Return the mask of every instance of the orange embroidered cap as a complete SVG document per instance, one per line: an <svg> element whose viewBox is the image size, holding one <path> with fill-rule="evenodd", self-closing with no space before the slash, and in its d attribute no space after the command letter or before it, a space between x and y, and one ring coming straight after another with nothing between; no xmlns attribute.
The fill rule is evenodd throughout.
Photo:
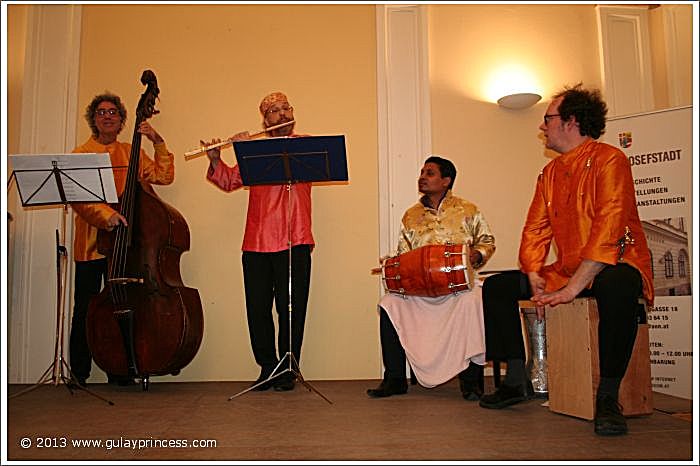
<svg viewBox="0 0 700 466"><path fill-rule="evenodd" d="M288 102L287 96L281 92L274 92L264 97L260 104L259 109L262 115L265 116L270 107L275 103L280 102Z"/></svg>

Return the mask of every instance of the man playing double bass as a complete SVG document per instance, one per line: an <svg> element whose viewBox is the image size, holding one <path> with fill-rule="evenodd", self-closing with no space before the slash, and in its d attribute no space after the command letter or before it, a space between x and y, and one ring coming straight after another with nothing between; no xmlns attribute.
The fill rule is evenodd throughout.
<svg viewBox="0 0 700 466"><path fill-rule="evenodd" d="M70 338L70 359L71 369L79 384L84 386L90 375L92 356L87 342L86 321L90 300L100 292L107 275L107 259L96 251L97 230L102 229L110 231L120 223L126 226L126 220L121 214L106 203L75 203L70 205L75 213L73 253L75 262L74 305ZM93 134L87 141L74 149L73 153L109 153L112 167L125 167L129 165L132 144L117 141L117 137L123 128L127 117L126 109L117 95L106 93L94 97L86 109L85 118ZM142 148L140 154L139 179L153 184L168 185L174 181L174 156L167 148L164 140L147 121L143 121L137 130L154 144L154 159L149 158ZM127 169L113 169L117 193L120 197L125 188ZM132 379L108 375L108 381L122 385L133 383Z"/></svg>
<svg viewBox="0 0 700 466"><path fill-rule="evenodd" d="M385 369L382 383L377 388L366 390L369 397L376 398L405 394L408 388L405 365L407 357L419 383L428 388L444 383L459 375L461 395L468 401L476 401L483 393L483 365L485 361L485 341L480 283L474 283L472 289L436 297L424 296L404 296L392 293L385 294L379 304L382 356ZM418 179L418 188L423 195L417 204L408 209L403 216L397 251L399 255L427 245L471 244L469 260L474 268L481 268L495 252L495 241L488 224L476 205L451 193L456 176L456 168L452 162L437 156L431 156L425 162Z"/></svg>

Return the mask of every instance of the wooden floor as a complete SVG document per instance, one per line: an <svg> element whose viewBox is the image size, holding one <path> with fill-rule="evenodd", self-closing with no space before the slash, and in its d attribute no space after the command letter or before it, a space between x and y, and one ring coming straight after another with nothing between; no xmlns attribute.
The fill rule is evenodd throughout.
<svg viewBox="0 0 700 466"><path fill-rule="evenodd" d="M85 391L70 392L65 385L46 385L8 400L7 460L113 461L123 460L332 461L431 461L608 460L635 461L693 460L692 401L654 393L654 414L628 420L629 434L621 437L601 437L594 434L592 422L550 412L538 399L501 410L488 410L461 398L456 380L433 389L411 386L408 394L384 399L369 399L364 391L379 384L375 381L309 381L310 386L329 399L332 405L302 384L290 392L248 392L229 401L229 397L247 388L250 382L170 383L153 381L146 392L140 386L120 387L104 384L87 385L90 390L115 404L111 405ZM10 395L28 386L10 385ZM206 446L194 448L195 441Z"/></svg>

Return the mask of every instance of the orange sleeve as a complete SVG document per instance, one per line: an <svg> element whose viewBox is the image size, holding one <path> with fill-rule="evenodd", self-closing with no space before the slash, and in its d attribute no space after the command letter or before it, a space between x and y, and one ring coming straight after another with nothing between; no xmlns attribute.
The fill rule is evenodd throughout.
<svg viewBox="0 0 700 466"><path fill-rule="evenodd" d="M634 185L628 160L621 153L614 153L600 161L601 165L596 171L595 186L595 196L593 208L594 217L586 221L583 215L579 218L586 222L586 226L590 233L588 240L581 250L581 258L609 264L616 264L619 256L619 241L628 223L629 213L636 210L636 201L633 187Z"/></svg>
<svg viewBox="0 0 700 466"><path fill-rule="evenodd" d="M539 272L543 266L548 255L553 235L548 215L544 183L545 172L543 171L538 178L534 195L530 205L521 237L519 252L519 258L521 266L521 270L525 273L532 272Z"/></svg>
<svg viewBox="0 0 700 466"><path fill-rule="evenodd" d="M140 160L140 179L149 183L160 185L166 185L171 184L174 180L174 156L167 148L164 142L154 144L154 159L149 158L143 149L141 149Z"/></svg>

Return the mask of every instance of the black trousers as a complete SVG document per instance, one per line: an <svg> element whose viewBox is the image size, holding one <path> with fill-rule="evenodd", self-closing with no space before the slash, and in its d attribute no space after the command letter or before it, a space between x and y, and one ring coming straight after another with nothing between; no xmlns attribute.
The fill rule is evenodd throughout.
<svg viewBox="0 0 700 466"><path fill-rule="evenodd" d="M622 378L625 372L631 356L638 326L640 311L638 300L642 293L642 280L639 271L627 264L619 263L614 266L607 266L594 278L592 287L583 291L579 296L584 297L592 297L596 299L599 316L599 326L598 330L600 370L601 377ZM484 312L487 360L505 361L509 359L517 359L526 360L517 300L531 298L528 276L516 270L491 276L485 280L482 290Z"/></svg>
<svg viewBox="0 0 700 466"><path fill-rule="evenodd" d="M88 261L75 261L74 304L70 336L70 364L73 374L80 379L87 379L90 374L92 362L92 356L87 342L86 321L89 303L91 299L101 291L107 272L107 259L102 259Z"/></svg>
<svg viewBox="0 0 700 466"><path fill-rule="evenodd" d="M289 350L289 250L270 253L263 253L244 251L242 256L247 318L251 345L256 363L266 370L271 370ZM310 283L311 265L311 249L309 245L293 246L291 251L292 315L291 323L292 331L292 353L299 364L305 324ZM276 351L274 325L272 314L273 298L277 315L278 338Z"/></svg>
<svg viewBox="0 0 700 466"><path fill-rule="evenodd" d="M383 363L385 368L384 379L406 379L406 356L398 335L388 315L384 309L380 307L380 338Z"/></svg>

